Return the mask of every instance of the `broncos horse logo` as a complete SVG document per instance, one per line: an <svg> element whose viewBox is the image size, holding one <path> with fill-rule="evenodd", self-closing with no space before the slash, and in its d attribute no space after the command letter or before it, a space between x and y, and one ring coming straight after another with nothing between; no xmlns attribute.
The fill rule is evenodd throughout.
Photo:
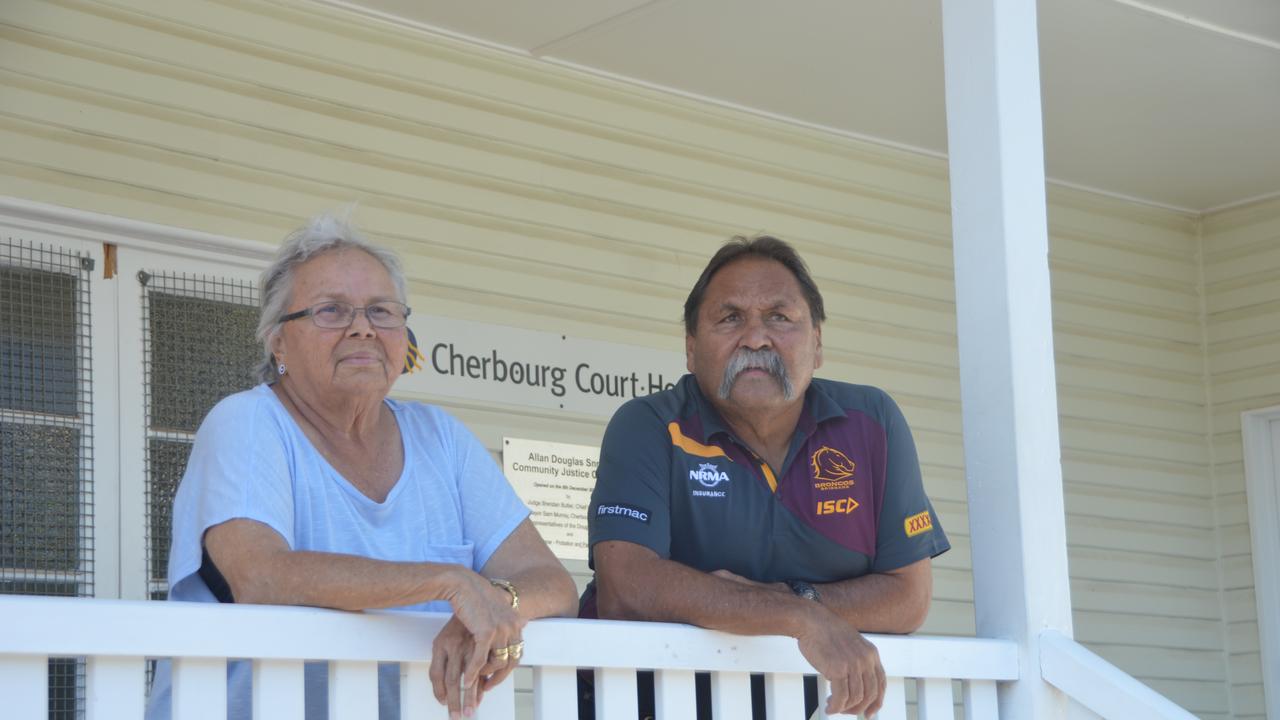
<svg viewBox="0 0 1280 720"><path fill-rule="evenodd" d="M827 481L839 481L851 477L855 470L855 464L850 458L840 451L831 447L823 446L812 455L811 460L813 475L816 480Z"/></svg>

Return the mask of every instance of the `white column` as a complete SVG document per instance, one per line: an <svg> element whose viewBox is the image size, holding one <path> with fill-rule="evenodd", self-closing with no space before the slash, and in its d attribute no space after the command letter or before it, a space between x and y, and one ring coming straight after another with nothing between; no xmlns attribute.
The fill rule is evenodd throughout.
<svg viewBox="0 0 1280 720"><path fill-rule="evenodd" d="M942 0L961 389L977 627L979 636L1012 639L1020 644L1020 682L1002 684L998 695L1002 719L1050 720L1066 717L1066 697L1040 679L1038 634L1051 627L1072 635L1052 331L1035 0Z"/></svg>

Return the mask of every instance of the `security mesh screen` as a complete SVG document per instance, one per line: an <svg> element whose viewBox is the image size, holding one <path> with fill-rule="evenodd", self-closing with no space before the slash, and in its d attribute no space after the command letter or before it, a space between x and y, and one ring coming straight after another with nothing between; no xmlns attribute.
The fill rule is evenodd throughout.
<svg viewBox="0 0 1280 720"><path fill-rule="evenodd" d="M48 720L74 720L84 718L85 676L83 660L76 658L51 658L48 662L49 681Z"/></svg>
<svg viewBox="0 0 1280 720"><path fill-rule="evenodd" d="M34 248L20 248L8 243L5 247L4 267L0 268L0 376L0 406L9 410L72 416L77 414L81 397L78 379L78 343L80 339L80 310L76 291L77 275L59 271L17 266L21 261L38 262ZM46 268L64 258L53 251L41 251ZM78 258L70 258L77 263L65 270L78 272Z"/></svg>
<svg viewBox="0 0 1280 720"><path fill-rule="evenodd" d="M160 582L166 578L169 543L171 536L171 511L174 495L185 468L192 444L185 440L170 440L157 437L150 437L147 444L149 533L157 541L155 549L150 558L150 577ZM160 592L160 600L165 595Z"/></svg>
<svg viewBox="0 0 1280 720"><path fill-rule="evenodd" d="M55 586L59 595L93 595L92 439L90 314L89 309L89 259L55 248L9 239L0 242L0 592L23 594L46 594Z"/></svg>
<svg viewBox="0 0 1280 720"><path fill-rule="evenodd" d="M140 273L139 280L143 287L144 388L147 419L146 494L148 546L149 596L161 600L167 592L166 574L171 533L171 512L174 493L185 469L195 431L209 410L224 396L253 387L252 369L262 353L254 337L258 315L257 288L251 283L200 276Z"/></svg>
<svg viewBox="0 0 1280 720"><path fill-rule="evenodd" d="M94 591L91 319L89 285L92 259L65 250L9 238L0 240L0 590L1 594L92 596ZM83 717L84 664L73 657L49 660L48 700L50 720Z"/></svg>
<svg viewBox="0 0 1280 720"><path fill-rule="evenodd" d="M73 577L79 568L83 547L91 542L86 523L82 523L82 501L80 497L80 456L81 434L78 428L6 422L0 422L0 524L0 567L4 567L11 592L42 595L49 577ZM74 585L62 585L58 594L78 595Z"/></svg>

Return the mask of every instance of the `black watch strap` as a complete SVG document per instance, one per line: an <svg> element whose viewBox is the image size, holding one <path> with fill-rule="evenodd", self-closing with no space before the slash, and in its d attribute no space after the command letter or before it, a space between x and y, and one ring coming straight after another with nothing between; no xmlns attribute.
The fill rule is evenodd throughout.
<svg viewBox="0 0 1280 720"><path fill-rule="evenodd" d="M786 583L793 593L800 597L817 602L821 601L821 596L817 588L812 584L804 581L796 580L790 580Z"/></svg>

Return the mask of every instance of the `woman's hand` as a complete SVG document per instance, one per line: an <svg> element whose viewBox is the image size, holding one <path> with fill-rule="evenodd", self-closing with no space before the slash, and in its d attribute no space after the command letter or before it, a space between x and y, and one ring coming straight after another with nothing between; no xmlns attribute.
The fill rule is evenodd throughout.
<svg viewBox="0 0 1280 720"><path fill-rule="evenodd" d="M452 591L446 598L454 608L454 615L434 640L430 675L435 696L439 702L448 706L451 719L472 715L485 692L505 679L518 664L523 649L521 632L526 621L511 607L511 596L506 590L493 586L484 576L458 567Z"/></svg>

